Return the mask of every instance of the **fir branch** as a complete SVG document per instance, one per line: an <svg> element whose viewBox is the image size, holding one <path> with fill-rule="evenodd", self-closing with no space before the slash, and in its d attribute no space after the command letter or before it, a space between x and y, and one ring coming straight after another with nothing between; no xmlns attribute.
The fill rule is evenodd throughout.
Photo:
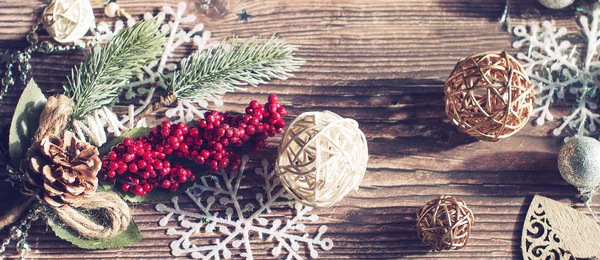
<svg viewBox="0 0 600 260"><path fill-rule="evenodd" d="M217 46L209 49L205 52L198 52L182 60L180 69L173 72L172 77L168 83L165 95L148 106L135 117L136 121L155 111L172 104L176 101L190 101L211 99L240 88L246 85L256 86L264 83L273 78L284 80L291 76L293 71L297 71L304 62L304 60L294 57L293 53L297 50L296 46L288 45L283 41L274 36L267 41L256 38L249 39L237 47L237 38L229 45L226 40Z"/></svg>
<svg viewBox="0 0 600 260"><path fill-rule="evenodd" d="M291 72L297 71L304 60L294 57L293 52L298 49L273 36L267 41L256 38L249 39L237 47L237 38L231 44L230 48L225 40L219 45L205 52L197 53L183 60L180 69L174 73L166 92L176 95L178 100L189 101L214 98L237 89L245 85L257 86L259 84L264 84L269 80L274 78L283 80L292 75Z"/></svg>
<svg viewBox="0 0 600 260"><path fill-rule="evenodd" d="M80 119L95 110L112 103L119 94L121 88L134 73L139 71L143 66L157 59L162 51L165 38L159 31L159 24L153 19L138 23L131 27L122 29L118 33L108 40L106 44L100 48L91 52L82 63L73 69L68 84L64 86L65 95L73 99L75 104L72 115L73 119Z"/></svg>

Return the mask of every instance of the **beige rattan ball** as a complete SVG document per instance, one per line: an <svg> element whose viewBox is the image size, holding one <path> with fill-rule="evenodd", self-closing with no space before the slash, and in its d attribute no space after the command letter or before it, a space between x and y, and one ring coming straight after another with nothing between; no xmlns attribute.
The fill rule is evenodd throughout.
<svg viewBox="0 0 600 260"><path fill-rule="evenodd" d="M275 168L285 189L291 193L298 201L308 206L317 207L328 207L339 201L351 190L357 190L362 180L366 170L368 155L367 143L364 134L358 127L358 123L354 119L343 118L336 114L329 111L309 112L299 115L289 126L279 147L279 152Z"/></svg>
<svg viewBox="0 0 600 260"><path fill-rule="evenodd" d="M419 238L426 244L430 245L434 251L438 251L454 249L459 249L463 247L467 244L472 225L474 224L474 216L472 212L467 206L464 201L450 196L443 196L428 202L417 214L417 229Z"/></svg>
<svg viewBox="0 0 600 260"><path fill-rule="evenodd" d="M43 13L42 19L44 27L50 36L52 36L57 42L64 43L73 42L82 38L89 30L93 26L95 18L94 16L92 7L89 0L50 0Z"/></svg>
<svg viewBox="0 0 600 260"><path fill-rule="evenodd" d="M459 131L467 133L481 140L488 141L496 141L500 138L505 138L514 134L526 124L532 111L534 98L533 86L524 70L517 60L503 51L480 53L459 61L446 82L444 89L446 114L458 127Z"/></svg>

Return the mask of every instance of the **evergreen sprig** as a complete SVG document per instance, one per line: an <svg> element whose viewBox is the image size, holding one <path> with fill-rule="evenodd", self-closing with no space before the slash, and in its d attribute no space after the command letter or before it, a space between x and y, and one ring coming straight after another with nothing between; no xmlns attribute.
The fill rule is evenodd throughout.
<svg viewBox="0 0 600 260"><path fill-rule="evenodd" d="M234 39L229 45L226 41L204 52L198 52L182 60L181 68L173 73L172 78L167 87L167 93L176 95L177 99L187 101L213 98L235 90L245 85L257 86L273 78L282 79L292 76L291 72L297 71L305 60L293 57L293 52L297 50L296 46L285 44L285 42L274 36L267 40L256 38L250 39L238 46L238 40Z"/></svg>
<svg viewBox="0 0 600 260"><path fill-rule="evenodd" d="M134 73L139 71L143 66L157 59L162 51L165 38L159 31L160 24L153 19L138 23L131 27L124 28L108 40L104 46L97 50L93 50L82 63L74 68L68 82L64 87L65 95L73 99L74 104L72 118L79 119L99 108L111 104L120 93L120 89Z"/></svg>

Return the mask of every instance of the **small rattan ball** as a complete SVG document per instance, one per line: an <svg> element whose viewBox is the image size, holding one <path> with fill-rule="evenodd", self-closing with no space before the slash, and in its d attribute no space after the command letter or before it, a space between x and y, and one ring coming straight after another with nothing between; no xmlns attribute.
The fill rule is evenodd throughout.
<svg viewBox="0 0 600 260"><path fill-rule="evenodd" d="M73 42L82 38L90 29L94 24L95 19L92 7L89 0L50 0L47 6L44 10L42 19L44 27L50 36L52 36L57 42L64 43Z"/></svg>
<svg viewBox="0 0 600 260"><path fill-rule="evenodd" d="M434 251L450 250L459 249L466 246L471 230L471 228L474 223L474 216L472 212L467 206L464 201L450 196L441 196L440 198L430 201L422 208L417 212L417 229L419 238L426 244L430 245Z"/></svg>
<svg viewBox="0 0 600 260"><path fill-rule="evenodd" d="M329 111L321 112L307 112L300 115L290 124L284 135L280 145L275 169L283 185L299 202L312 207L328 207L339 201L352 190L357 190L365 174L368 157L368 151L366 139L363 133L358 127L358 123L354 119L343 118L336 114Z"/></svg>
<svg viewBox="0 0 600 260"><path fill-rule="evenodd" d="M458 126L459 131L467 133L481 140L488 141L496 141L501 138L505 138L514 134L526 124L532 111L534 98L534 87L525 71L517 60L503 51L495 51L473 55L458 62L444 86L446 115Z"/></svg>

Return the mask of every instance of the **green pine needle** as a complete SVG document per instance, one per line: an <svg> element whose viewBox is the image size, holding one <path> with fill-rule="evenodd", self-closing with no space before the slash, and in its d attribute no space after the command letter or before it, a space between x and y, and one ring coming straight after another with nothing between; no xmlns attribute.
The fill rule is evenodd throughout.
<svg viewBox="0 0 600 260"><path fill-rule="evenodd" d="M131 27L122 29L115 35L108 40L106 44L96 51L92 51L81 64L73 69L68 85L64 86L65 95L73 99L75 104L72 117L76 119L81 119L86 115L104 106L110 105L119 94L121 88L134 73L139 71L143 66L157 59L162 51L165 38L159 31L159 24L153 19L138 23Z"/></svg>
<svg viewBox="0 0 600 260"><path fill-rule="evenodd" d="M291 72L297 71L305 60L293 57L293 52L297 50L296 46L288 45L276 37L272 37L266 41L259 38L253 38L244 42L238 48L236 39L229 45L224 41L216 47L210 49L205 52L198 52L189 57L182 60L181 68L173 73L173 77L167 88L167 93L176 95L178 100L189 101L214 98L235 90L245 85L256 86L274 78L283 80L292 75Z"/></svg>

